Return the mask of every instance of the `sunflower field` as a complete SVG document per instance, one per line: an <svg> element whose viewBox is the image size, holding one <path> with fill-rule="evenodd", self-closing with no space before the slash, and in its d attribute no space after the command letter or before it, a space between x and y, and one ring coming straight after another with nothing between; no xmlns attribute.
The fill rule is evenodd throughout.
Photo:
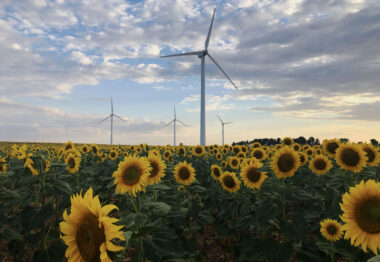
<svg viewBox="0 0 380 262"><path fill-rule="evenodd" d="M335 139L324 140L322 145L300 145L287 136L279 144L270 146L256 142L250 145L170 146L153 146L145 144L124 146L74 144L70 141L65 144L11 143L0 143L0 261L139 261L266 261L270 262L299 261L380 261L377 255L380 244L380 147L365 143L352 143Z"/></svg>

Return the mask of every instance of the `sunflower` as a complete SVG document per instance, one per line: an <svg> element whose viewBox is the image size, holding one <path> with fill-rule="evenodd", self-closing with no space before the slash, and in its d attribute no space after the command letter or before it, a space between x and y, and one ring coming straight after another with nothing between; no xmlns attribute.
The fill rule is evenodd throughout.
<svg viewBox="0 0 380 262"><path fill-rule="evenodd" d="M204 155L205 151L205 148L203 146L199 145L198 145L194 147L193 150L193 155L200 156Z"/></svg>
<svg viewBox="0 0 380 262"><path fill-rule="evenodd" d="M258 161L256 161L252 163L244 166L241 171L240 173L240 177L242 178L244 183L248 188L253 189L255 188L259 190L262 184L267 178L266 172L258 172L258 169L262 167L264 165Z"/></svg>
<svg viewBox="0 0 380 262"><path fill-rule="evenodd" d="M360 245L366 253L367 251L367 245L377 256L377 249L380 248L380 241L378 241L380 237L380 183L378 183L374 180L369 180L366 182L362 181L354 187L350 187L349 191L344 194L342 198L343 203L339 204L343 212L341 218L344 223L343 228L345 231L345 239L351 239L351 245L357 246Z"/></svg>
<svg viewBox="0 0 380 262"><path fill-rule="evenodd" d="M74 145L72 141L68 141L64 146L64 151L66 151L70 149L73 149L74 147Z"/></svg>
<svg viewBox="0 0 380 262"><path fill-rule="evenodd" d="M30 158L26 158L24 165L24 167L28 167L30 171L31 171L33 175L39 175L39 172L35 167L33 160Z"/></svg>
<svg viewBox="0 0 380 262"><path fill-rule="evenodd" d="M302 166L306 164L308 160L308 156L303 152L297 152L299 156L300 164L300 166Z"/></svg>
<svg viewBox="0 0 380 262"><path fill-rule="evenodd" d="M127 156L123 161L119 163L118 168L112 175L115 178L114 183L116 186L115 193L125 194L127 191L129 195L134 194L132 195L136 196L136 192L145 191L145 187L147 184L147 178L150 174L151 169L149 162L146 158L135 156Z"/></svg>
<svg viewBox="0 0 380 262"><path fill-rule="evenodd" d="M171 151L169 150L165 150L163 154L163 158L166 160L170 160L169 159L172 155Z"/></svg>
<svg viewBox="0 0 380 262"><path fill-rule="evenodd" d="M306 144L307 145L303 145L302 149L305 153L306 151L306 150L311 148L310 145Z"/></svg>
<svg viewBox="0 0 380 262"><path fill-rule="evenodd" d="M236 178L236 174L231 172L225 171L221 176L219 180L225 190L231 193L233 193L239 190L240 188L240 183L241 183L237 177Z"/></svg>
<svg viewBox="0 0 380 262"><path fill-rule="evenodd" d="M82 153L84 154L88 153L90 149L89 148L87 145L83 145L81 149Z"/></svg>
<svg viewBox="0 0 380 262"><path fill-rule="evenodd" d="M266 151L261 148L256 148L254 149L253 149L251 153L251 157L253 157L260 161L262 161L267 157L266 155Z"/></svg>
<svg viewBox="0 0 380 262"><path fill-rule="evenodd" d="M80 164L80 158L79 158L73 154L68 154L65 159L66 169L72 174L78 172Z"/></svg>
<svg viewBox="0 0 380 262"><path fill-rule="evenodd" d="M237 155L241 150L241 147L238 145L234 145L232 149L233 153Z"/></svg>
<svg viewBox="0 0 380 262"><path fill-rule="evenodd" d="M289 147L285 146L285 147L276 152L271 163L271 168L275 175L279 178L285 178L293 176L295 172L300 164L300 161L298 156L296 152L294 151Z"/></svg>
<svg viewBox="0 0 380 262"><path fill-rule="evenodd" d="M277 152L279 150L284 146L282 144L278 144L274 146L274 148Z"/></svg>
<svg viewBox="0 0 380 262"><path fill-rule="evenodd" d="M323 154L323 153L322 149L318 148L316 148L315 147L314 152L315 155L319 155Z"/></svg>
<svg viewBox="0 0 380 262"><path fill-rule="evenodd" d="M380 154L378 150L371 144L366 143L361 145L362 149L363 150L365 151L367 158L367 164L370 166L377 166L380 162Z"/></svg>
<svg viewBox="0 0 380 262"><path fill-rule="evenodd" d="M99 156L100 153L99 150L98 146L94 144L92 144L90 145L91 151L92 152L94 156Z"/></svg>
<svg viewBox="0 0 380 262"><path fill-rule="evenodd" d="M63 214L63 220L59 225L62 233L61 237L67 246L65 256L69 262L80 261L94 261L109 262L111 260L106 251L122 251L124 247L114 245L111 241L113 239L126 240L121 230L123 226L114 225L114 223L120 221L116 218L107 216L111 211L118 208L114 205L109 205L101 206L98 196L93 197L93 191L91 186L87 191L83 197L82 193L71 196L71 211L69 216L66 209Z"/></svg>
<svg viewBox="0 0 380 262"><path fill-rule="evenodd" d="M162 177L166 176L165 175L164 170L166 169L166 165L160 156L156 156L156 155L151 153L150 155L149 153L147 160L148 160L150 165L152 168L150 172L150 174L147 178L147 185L152 185L160 182Z"/></svg>
<svg viewBox="0 0 380 262"><path fill-rule="evenodd" d="M361 172L361 170L365 167L367 159L365 151L361 149L361 147L353 144L351 143L347 143L345 144L341 144L337 150L336 149L336 153L335 158L338 165L343 169L349 170L355 173Z"/></svg>
<svg viewBox="0 0 380 262"><path fill-rule="evenodd" d="M234 156L232 156L228 158L228 162L229 164L232 169L238 169L240 164L240 163L238 158Z"/></svg>
<svg viewBox="0 0 380 262"><path fill-rule="evenodd" d="M299 150L300 152L301 148L300 144L296 143L294 143L290 146L292 146L293 150L298 152Z"/></svg>
<svg viewBox="0 0 380 262"><path fill-rule="evenodd" d="M45 170L45 172L48 172L49 171L51 166L50 162L51 161L47 159L43 161L43 167Z"/></svg>
<svg viewBox="0 0 380 262"><path fill-rule="evenodd" d="M228 163L227 161L223 160L221 163L222 167L225 168L227 167Z"/></svg>
<svg viewBox="0 0 380 262"><path fill-rule="evenodd" d="M221 176L222 172L221 168L217 165L216 166L215 164L211 166L211 173L212 177L216 180L219 180L220 176Z"/></svg>
<svg viewBox="0 0 380 262"><path fill-rule="evenodd" d="M116 150L111 150L109 154L109 159L111 160L115 160L118 156L118 154Z"/></svg>
<svg viewBox="0 0 380 262"><path fill-rule="evenodd" d="M307 151L304 151L308 157L310 157L314 155L314 149L310 148L309 148L307 149L305 150Z"/></svg>
<svg viewBox="0 0 380 262"><path fill-rule="evenodd" d="M260 142L255 142L250 146L254 148L261 147L262 146Z"/></svg>
<svg viewBox="0 0 380 262"><path fill-rule="evenodd" d="M0 164L0 173L3 173L7 172L7 164Z"/></svg>
<svg viewBox="0 0 380 262"><path fill-rule="evenodd" d="M241 152L246 153L248 150L246 146L244 145L242 145L241 148Z"/></svg>
<svg viewBox="0 0 380 262"><path fill-rule="evenodd" d="M286 137L282 139L282 144L288 146L292 145L294 142L292 138L290 137Z"/></svg>
<svg viewBox="0 0 380 262"><path fill-rule="evenodd" d="M222 152L224 155L228 153L229 149L225 147L222 149Z"/></svg>
<svg viewBox="0 0 380 262"><path fill-rule="evenodd" d="M186 151L185 147L181 146L180 146L177 151L178 156L182 156L182 157L186 156Z"/></svg>
<svg viewBox="0 0 380 262"><path fill-rule="evenodd" d="M186 163L186 161L182 162L181 162L174 167L174 174L175 180L179 183L184 185L187 186L194 182L195 180L195 171L191 164Z"/></svg>
<svg viewBox="0 0 380 262"><path fill-rule="evenodd" d="M339 222L333 219L326 219L321 222L320 223L320 227L321 225L320 231L323 237L328 240L334 242L338 240L342 237L343 233L342 226Z"/></svg>
<svg viewBox="0 0 380 262"><path fill-rule="evenodd" d="M217 160L221 160L223 156L222 155L222 154L218 152L215 157L216 157Z"/></svg>
<svg viewBox="0 0 380 262"><path fill-rule="evenodd" d="M322 175L326 173L331 169L332 165L330 160L325 156L321 154L316 156L309 162L309 169L313 172L317 174Z"/></svg>

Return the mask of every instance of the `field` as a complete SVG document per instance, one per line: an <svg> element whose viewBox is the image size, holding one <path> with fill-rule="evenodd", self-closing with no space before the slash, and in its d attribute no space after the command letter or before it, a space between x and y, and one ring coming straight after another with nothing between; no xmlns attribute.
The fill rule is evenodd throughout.
<svg viewBox="0 0 380 262"><path fill-rule="evenodd" d="M65 144L29 144L0 143L0 261L105 261L267 261L271 262L292 261L366 261L375 256L380 245L380 174L380 155L378 146L345 142L335 139L324 141L323 145L299 145L290 138L285 138L278 144L269 146L258 143L247 145L175 146L153 146L144 144L127 146L92 145L74 144L70 141Z"/></svg>

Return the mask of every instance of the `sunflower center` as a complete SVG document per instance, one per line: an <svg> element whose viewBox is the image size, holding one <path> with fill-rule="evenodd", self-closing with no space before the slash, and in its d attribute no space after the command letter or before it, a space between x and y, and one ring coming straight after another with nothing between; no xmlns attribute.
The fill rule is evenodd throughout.
<svg viewBox="0 0 380 262"><path fill-rule="evenodd" d="M329 235L334 236L338 231L338 230L335 225L331 224L332 225L328 225L326 229Z"/></svg>
<svg viewBox="0 0 380 262"><path fill-rule="evenodd" d="M87 214L82 220L82 222L79 227L76 234L76 242L80 253L83 259L87 262L96 262L100 261L100 245L105 242L106 238L104 232L104 227L99 228L98 218L92 214Z"/></svg>
<svg viewBox="0 0 380 262"><path fill-rule="evenodd" d="M83 152L87 152L87 147L84 147L83 150Z"/></svg>
<svg viewBox="0 0 380 262"><path fill-rule="evenodd" d="M247 177L251 182L255 182L259 181L261 176L260 172L259 171L258 173L256 168L250 168L247 173Z"/></svg>
<svg viewBox="0 0 380 262"><path fill-rule="evenodd" d="M234 158L231 162L232 166L237 166L238 165L238 161L235 159Z"/></svg>
<svg viewBox="0 0 380 262"><path fill-rule="evenodd" d="M372 150L368 148L364 148L364 150L366 153L367 158L368 158L367 162L369 163L373 162L373 161L375 158L375 154Z"/></svg>
<svg viewBox="0 0 380 262"><path fill-rule="evenodd" d="M92 147L93 154L94 152L96 155L97 151L97 148L96 147Z"/></svg>
<svg viewBox="0 0 380 262"><path fill-rule="evenodd" d="M213 171L213 172L216 177L220 177L220 170L218 168L214 168Z"/></svg>
<svg viewBox="0 0 380 262"><path fill-rule="evenodd" d="M141 174L139 173L141 172L139 168L135 166L130 166L132 167L127 168L124 172L122 176L123 180L124 183L130 186L132 186L136 184L139 180Z"/></svg>
<svg viewBox="0 0 380 262"><path fill-rule="evenodd" d="M292 143L290 139L285 139L284 142L285 145L291 145L291 143Z"/></svg>
<svg viewBox="0 0 380 262"><path fill-rule="evenodd" d="M293 149L296 151L297 151L301 148L297 145L294 145Z"/></svg>
<svg viewBox="0 0 380 262"><path fill-rule="evenodd" d="M150 166L151 164L152 170L150 172L149 178L150 176L151 178L156 176L158 173L159 169L158 164L154 161L150 161Z"/></svg>
<svg viewBox="0 0 380 262"><path fill-rule="evenodd" d="M178 172L179 177L183 180L187 180L190 176L190 172L188 168L186 167L181 167Z"/></svg>
<svg viewBox="0 0 380 262"><path fill-rule="evenodd" d="M74 168L75 166L75 162L74 158L70 158L68 161L68 164L70 168Z"/></svg>
<svg viewBox="0 0 380 262"><path fill-rule="evenodd" d="M113 158L116 156L115 152L112 152L111 155L112 159Z"/></svg>
<svg viewBox="0 0 380 262"><path fill-rule="evenodd" d="M378 198L371 198L357 205L355 209L355 214L358 225L361 229L369 233L374 234L380 233L380 199Z"/></svg>
<svg viewBox="0 0 380 262"><path fill-rule="evenodd" d="M357 151L354 150L349 148L347 148L343 150L341 158L344 163L349 166L355 166L359 163L360 159L360 157Z"/></svg>
<svg viewBox="0 0 380 262"><path fill-rule="evenodd" d="M304 163L305 161L305 159L304 154L303 156L301 153L300 158L301 163Z"/></svg>
<svg viewBox="0 0 380 262"><path fill-rule="evenodd" d="M281 156L280 157L278 160L278 167L280 171L285 173L288 172L294 168L294 166L295 162L293 157L289 154L285 154Z"/></svg>
<svg viewBox="0 0 380 262"><path fill-rule="evenodd" d="M195 149L195 151L197 154L201 154L202 152L202 148L199 148L199 147Z"/></svg>
<svg viewBox="0 0 380 262"><path fill-rule="evenodd" d="M327 147L327 151L332 154L335 154L336 153L336 149L340 146L335 142L330 142L332 143L328 143L326 149Z"/></svg>
<svg viewBox="0 0 380 262"><path fill-rule="evenodd" d="M69 143L67 146L66 144L65 150L68 150L72 148L72 147Z"/></svg>
<svg viewBox="0 0 380 262"><path fill-rule="evenodd" d="M226 187L230 188L234 188L236 184L234 180L231 176L227 175L229 176L225 176L223 179L223 182Z"/></svg>
<svg viewBox="0 0 380 262"><path fill-rule="evenodd" d="M183 148L180 148L179 153L180 155L184 155L184 153L185 153Z"/></svg>
<svg viewBox="0 0 380 262"><path fill-rule="evenodd" d="M259 150L256 150L254 153L254 157L258 159L261 159L263 157L263 153Z"/></svg>
<svg viewBox="0 0 380 262"><path fill-rule="evenodd" d="M319 170L324 170L326 168L327 164L325 160L321 159L317 159L316 161L315 159L314 166L315 168Z"/></svg>
<svg viewBox="0 0 380 262"><path fill-rule="evenodd" d="M309 149L309 150L306 151L307 155L311 156L313 153L313 151Z"/></svg>

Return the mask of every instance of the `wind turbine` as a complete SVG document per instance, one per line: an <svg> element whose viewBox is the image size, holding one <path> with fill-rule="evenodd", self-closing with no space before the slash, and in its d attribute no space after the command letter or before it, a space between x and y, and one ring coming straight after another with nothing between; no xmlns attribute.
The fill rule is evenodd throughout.
<svg viewBox="0 0 380 262"><path fill-rule="evenodd" d="M165 127L171 124L172 123L174 123L174 146L176 146L176 123L177 121L183 125L185 126L189 126L185 124L181 121L177 119L176 120L176 116L175 105L174 107L174 119L172 121L165 125Z"/></svg>
<svg viewBox="0 0 380 262"><path fill-rule="evenodd" d="M217 115L217 116L220 121L222 125L222 145L224 145L224 125L230 124L234 122L223 122L221 118Z"/></svg>
<svg viewBox="0 0 380 262"><path fill-rule="evenodd" d="M212 29L215 13L216 9L215 7L214 11L209 29L205 43L205 49L201 51L190 52L179 54L168 55L164 56L160 56L161 58L165 57L184 56L194 55L198 56L201 60L201 99L200 122L200 145L206 145L205 128L205 60L206 54L210 58L213 63L217 66L224 75L231 83L237 91L237 87L231 79L222 68L210 54L208 51L208 46Z"/></svg>
<svg viewBox="0 0 380 262"><path fill-rule="evenodd" d="M99 122L98 124L99 124L108 119L109 117L111 120L111 126L110 141L111 146L113 142L113 117L119 118L121 120L127 122L119 116L113 113L113 101L111 96L111 114L104 119Z"/></svg>

